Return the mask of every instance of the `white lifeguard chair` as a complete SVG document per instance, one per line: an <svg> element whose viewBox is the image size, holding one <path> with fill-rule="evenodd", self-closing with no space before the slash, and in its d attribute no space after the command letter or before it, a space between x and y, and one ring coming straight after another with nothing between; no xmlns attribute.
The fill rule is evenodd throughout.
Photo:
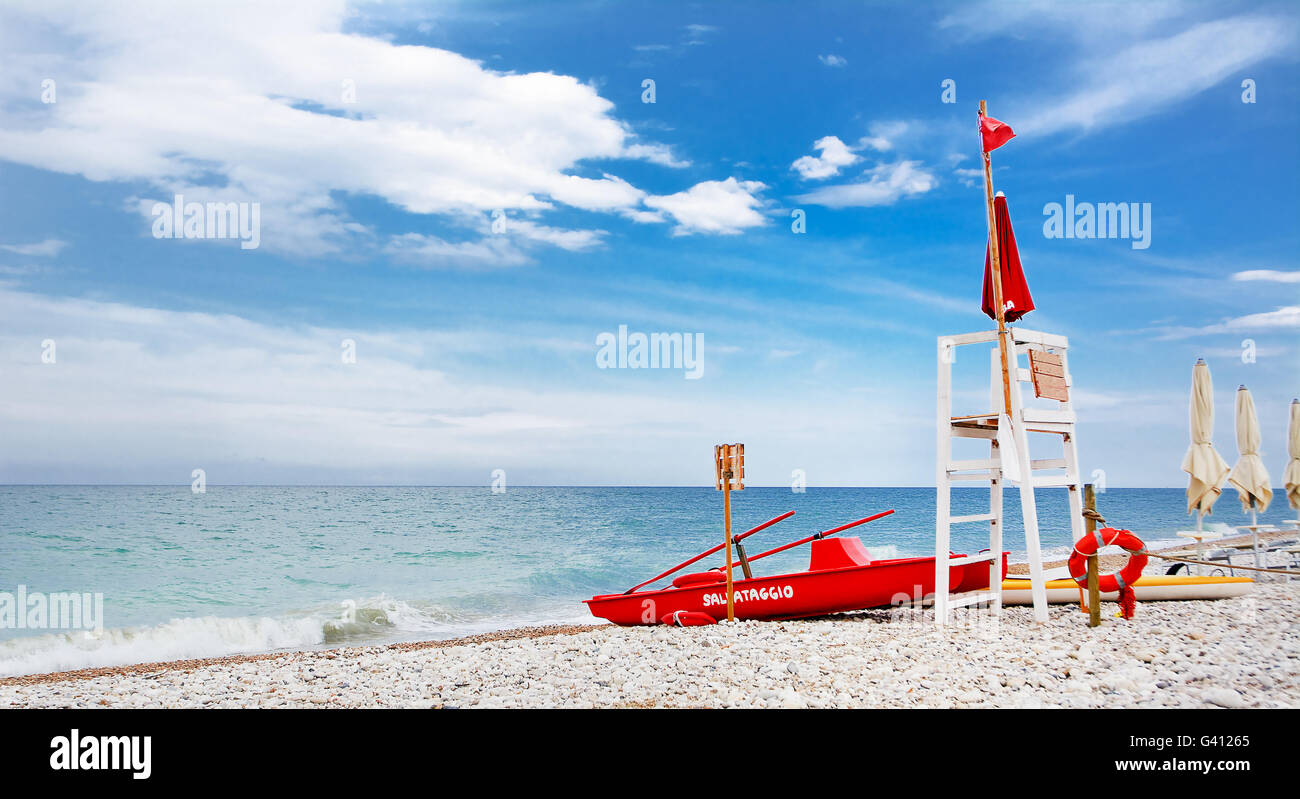
<svg viewBox="0 0 1300 799"><path fill-rule="evenodd" d="M1068 489L1073 541L1084 535L1083 501L1075 441L1075 415L1069 399L1072 382L1067 363L1067 337L1007 326L1002 334L1007 336L1007 369L1003 369L998 330L942 337L938 341L938 424L935 611L937 624L945 624L953 607L988 603L991 613L1001 609L1001 554L1003 550L1002 482L1007 479L1019 486L1035 620L1047 621L1048 613L1034 488L1061 487ZM954 417L952 367L958 347L991 343L990 411ZM951 516L951 491L954 481L986 481L989 486L989 508L986 514ZM987 552L958 558L950 556L950 536L952 524L988 522L990 543ZM987 589L950 595L949 567L988 561L989 580ZM989 458L973 460L953 460L953 438L980 439L989 441ZM1062 443L1061 457L1034 459L1030 456L1031 433L1035 442L1045 435L1059 437ZM1054 407L1025 407L1021 391L1022 383L1032 383L1036 397L1057 402Z"/></svg>

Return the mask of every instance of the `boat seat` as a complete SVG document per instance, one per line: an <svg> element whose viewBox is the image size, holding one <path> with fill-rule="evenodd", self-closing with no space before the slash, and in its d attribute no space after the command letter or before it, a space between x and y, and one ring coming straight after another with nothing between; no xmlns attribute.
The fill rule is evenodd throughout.
<svg viewBox="0 0 1300 799"><path fill-rule="evenodd" d="M815 571L869 565L873 559L858 537L834 537L814 540L811 544L811 555L810 570Z"/></svg>

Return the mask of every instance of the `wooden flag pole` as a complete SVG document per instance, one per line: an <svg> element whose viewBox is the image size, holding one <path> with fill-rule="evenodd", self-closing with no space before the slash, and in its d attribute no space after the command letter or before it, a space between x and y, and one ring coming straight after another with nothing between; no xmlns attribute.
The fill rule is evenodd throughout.
<svg viewBox="0 0 1300 799"><path fill-rule="evenodd" d="M1007 417L1011 417L1011 403L1009 367L1009 349L1007 339L1009 332L1006 326L995 210L990 153L984 150L982 127L983 118L987 115L986 101L981 100L979 106L979 121L980 143L985 179L987 213L989 232L989 252L992 275L995 315L998 327L998 335L1004 395L1004 407Z"/></svg>
<svg viewBox="0 0 1300 799"><path fill-rule="evenodd" d="M728 465L724 475L723 495L724 499L724 520L726 551L726 584L727 618L729 622L734 622L734 600L733 567L730 496L732 471L730 467L730 446L723 446Z"/></svg>
<svg viewBox="0 0 1300 799"><path fill-rule="evenodd" d="M723 492L724 504L724 545L726 552L725 570L726 582L727 618L729 622L734 621L733 541L731 529L731 514L730 493L734 485L737 490L744 490L744 444L715 445L716 487Z"/></svg>
<svg viewBox="0 0 1300 799"><path fill-rule="evenodd" d="M1098 554L1094 553L1087 558L1087 586L1090 627L1098 627L1101 623L1100 613L1099 564ZM1087 483L1084 489L1084 507L1089 510L1096 511L1095 491L1093 484ZM1090 515L1085 514L1085 527L1087 535L1091 536L1096 530L1096 520Z"/></svg>

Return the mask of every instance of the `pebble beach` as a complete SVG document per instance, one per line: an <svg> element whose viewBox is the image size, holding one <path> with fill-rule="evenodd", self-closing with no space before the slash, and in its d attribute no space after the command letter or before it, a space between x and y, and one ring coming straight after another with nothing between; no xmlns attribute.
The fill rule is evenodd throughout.
<svg viewBox="0 0 1300 799"><path fill-rule="evenodd" d="M792 708L954 707L1181 707L1276 708L1300 706L1300 582L1260 583L1251 596L1219 601L1142 603L1131 621L1113 617L1114 605L1107 603L1102 627L1089 629L1077 605L1052 606L1049 622L1034 624L1030 608L1007 607L998 619L980 610L960 609L954 623L940 630L925 609L877 610L804 621L723 624L691 628L605 626L537 628L456 641L287 653L10 678L0 681L0 707L339 708L569 707Z"/></svg>

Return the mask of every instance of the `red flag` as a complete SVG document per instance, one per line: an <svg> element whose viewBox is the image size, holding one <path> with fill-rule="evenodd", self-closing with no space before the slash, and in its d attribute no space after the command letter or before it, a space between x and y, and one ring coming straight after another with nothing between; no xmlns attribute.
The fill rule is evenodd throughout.
<svg viewBox="0 0 1300 799"><path fill-rule="evenodd" d="M983 152L990 152L1001 146L1016 135L1009 125L989 116L980 116L980 129L982 140Z"/></svg>
<svg viewBox="0 0 1300 799"><path fill-rule="evenodd" d="M1005 196L999 193L994 202L1000 264L1003 302L1006 322L1015 322L1035 308L1024 275L1011 225ZM996 319L991 266L990 247L986 252L986 260L983 289L982 309L991 319Z"/></svg>

